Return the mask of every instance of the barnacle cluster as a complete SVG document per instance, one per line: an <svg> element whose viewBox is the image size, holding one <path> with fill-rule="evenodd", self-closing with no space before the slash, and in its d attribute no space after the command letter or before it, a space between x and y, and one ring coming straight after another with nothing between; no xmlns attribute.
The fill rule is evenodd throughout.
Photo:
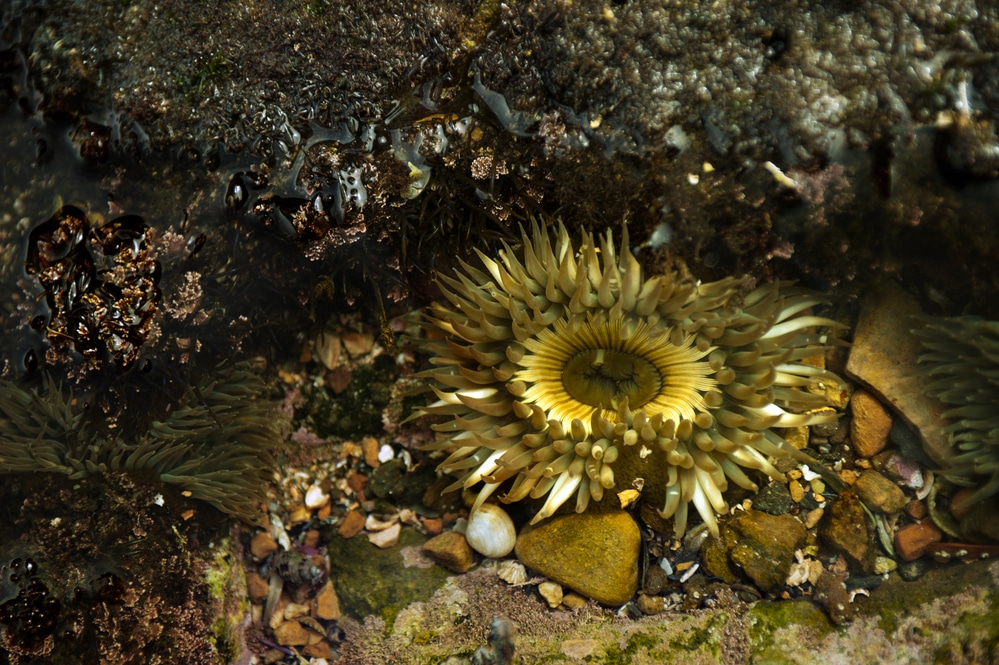
<svg viewBox="0 0 999 665"><path fill-rule="evenodd" d="M85 416L85 407L50 379L41 390L27 390L11 382L0 382L0 473L59 472L73 479L119 470L145 470L232 515L253 522L258 521L264 490L275 467L271 452L276 440L271 403L261 397L264 382L246 367L236 366L207 375L192 383L169 414L152 422L147 431L131 437L119 433L101 434Z"/></svg>
<svg viewBox="0 0 999 665"><path fill-rule="evenodd" d="M463 262L455 277L439 277L448 304L434 303L425 315L426 326L444 333L423 343L435 367L425 372L437 399L416 412L439 417L437 441L428 448L450 453L438 468L459 478L449 490L483 483L472 511L503 485L502 502L547 497L533 522L545 519L575 494L578 513L616 488L627 489L640 477L646 489L665 486L665 495L654 498L679 535L685 531L691 501L711 530L717 532L716 516L729 509L722 495L730 481L746 489L758 488L744 469L756 469L773 478L783 477L768 458L800 455L772 429L835 421L820 383L842 384L836 375L802 360L821 353L831 340L813 330L838 323L808 313L823 300L818 294L786 283L767 284L742 295L735 277L703 284L675 273L645 277L629 246L626 228L619 253L609 232L598 242L585 232L578 253L561 223L554 238L535 223L531 236L524 231L520 253L505 243L497 261L479 252L484 271Z"/></svg>
<svg viewBox="0 0 999 665"><path fill-rule="evenodd" d="M942 415L949 423L943 430L949 434L954 455L947 460L942 471L949 480L964 486L975 486L983 476L987 479L977 489L963 500L958 507L967 506L999 493L999 322L967 316L929 320L914 332L921 337L924 351L919 358L923 371L931 379L923 389L948 406Z"/></svg>

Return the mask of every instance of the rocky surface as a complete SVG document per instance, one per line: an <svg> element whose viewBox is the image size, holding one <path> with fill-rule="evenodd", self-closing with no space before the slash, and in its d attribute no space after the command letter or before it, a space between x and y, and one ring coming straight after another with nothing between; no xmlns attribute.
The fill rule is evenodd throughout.
<svg viewBox="0 0 999 665"><path fill-rule="evenodd" d="M757 510L748 510L740 513L723 525L719 539L710 539L705 547L705 563L709 572L727 581L735 581L744 575L765 593L785 584L788 577L796 550L804 544L806 534L804 526L795 518L789 515L774 516Z"/></svg>

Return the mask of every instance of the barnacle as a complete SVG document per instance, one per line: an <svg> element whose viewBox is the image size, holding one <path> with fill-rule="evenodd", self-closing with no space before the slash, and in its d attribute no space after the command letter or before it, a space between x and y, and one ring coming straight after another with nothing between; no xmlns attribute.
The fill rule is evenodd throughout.
<svg viewBox="0 0 999 665"><path fill-rule="evenodd" d="M747 489L758 487L743 469L755 469L775 478L783 477L768 458L800 455L771 428L804 426L834 421L834 411L809 412L829 405L818 383L841 384L838 376L801 361L820 352L831 342L813 328L840 324L807 312L823 300L816 293L784 283L767 284L741 295L735 277L702 284L673 273L647 278L629 248L626 228L619 254L609 231L597 246L593 235L584 232L578 254L562 224L555 239L535 223L531 237L525 231L520 254L505 243L497 261L479 252L484 271L463 262L455 277L439 277L448 304L434 303L425 315L425 326L439 329L444 337L423 342L435 367L423 373L438 399L415 413L446 418L433 426L439 439L428 448L449 453L438 468L459 478L449 489L483 484L472 510L508 481L502 502L547 497L533 522L545 519L575 494L578 513L616 487L628 488L640 477L646 489L664 487L660 512L683 534L691 501L711 530L717 532L716 516L729 508L722 496L730 481Z"/></svg>
<svg viewBox="0 0 999 665"><path fill-rule="evenodd" d="M265 487L275 466L270 452L276 441L270 402L262 398L263 381L246 367L236 366L205 376L190 386L170 413L160 420L153 421L147 431L128 437L121 434L100 435L84 416L84 407L53 381L48 378L41 390L27 390L9 382L0 382L0 473L48 472L61 473L75 479L117 470L146 470L230 514L252 522L257 521Z"/></svg>
<svg viewBox="0 0 999 665"><path fill-rule="evenodd" d="M960 507L973 504L999 492L999 322L967 316L953 318L927 319L922 327L913 331L921 337L925 351L918 357L924 373L932 379L923 389L950 407L941 414L949 423L943 430L949 434L954 454L947 460L942 472L949 480L964 486L974 486L983 475L987 480L962 502Z"/></svg>

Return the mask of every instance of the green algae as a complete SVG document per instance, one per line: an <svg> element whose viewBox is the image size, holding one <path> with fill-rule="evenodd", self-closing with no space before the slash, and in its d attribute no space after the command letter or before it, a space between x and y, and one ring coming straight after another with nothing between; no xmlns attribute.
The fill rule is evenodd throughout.
<svg viewBox="0 0 999 665"><path fill-rule="evenodd" d="M752 649L756 656L755 662L779 664L798 662L786 656L784 640L778 639L776 632L789 626L797 626L811 637L820 638L833 631L833 627L828 618L817 606L807 600L796 600L792 601L759 601L747 613L749 638Z"/></svg>

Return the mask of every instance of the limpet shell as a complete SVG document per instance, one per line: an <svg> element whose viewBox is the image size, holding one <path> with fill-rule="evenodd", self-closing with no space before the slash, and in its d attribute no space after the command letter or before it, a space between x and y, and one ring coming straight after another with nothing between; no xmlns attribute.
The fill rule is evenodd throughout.
<svg viewBox="0 0 999 665"><path fill-rule="evenodd" d="M503 509L496 505L487 503L479 507L469 518L465 533L466 539L473 550L488 558L500 558L506 556L513 550L516 540L516 529L510 517Z"/></svg>

